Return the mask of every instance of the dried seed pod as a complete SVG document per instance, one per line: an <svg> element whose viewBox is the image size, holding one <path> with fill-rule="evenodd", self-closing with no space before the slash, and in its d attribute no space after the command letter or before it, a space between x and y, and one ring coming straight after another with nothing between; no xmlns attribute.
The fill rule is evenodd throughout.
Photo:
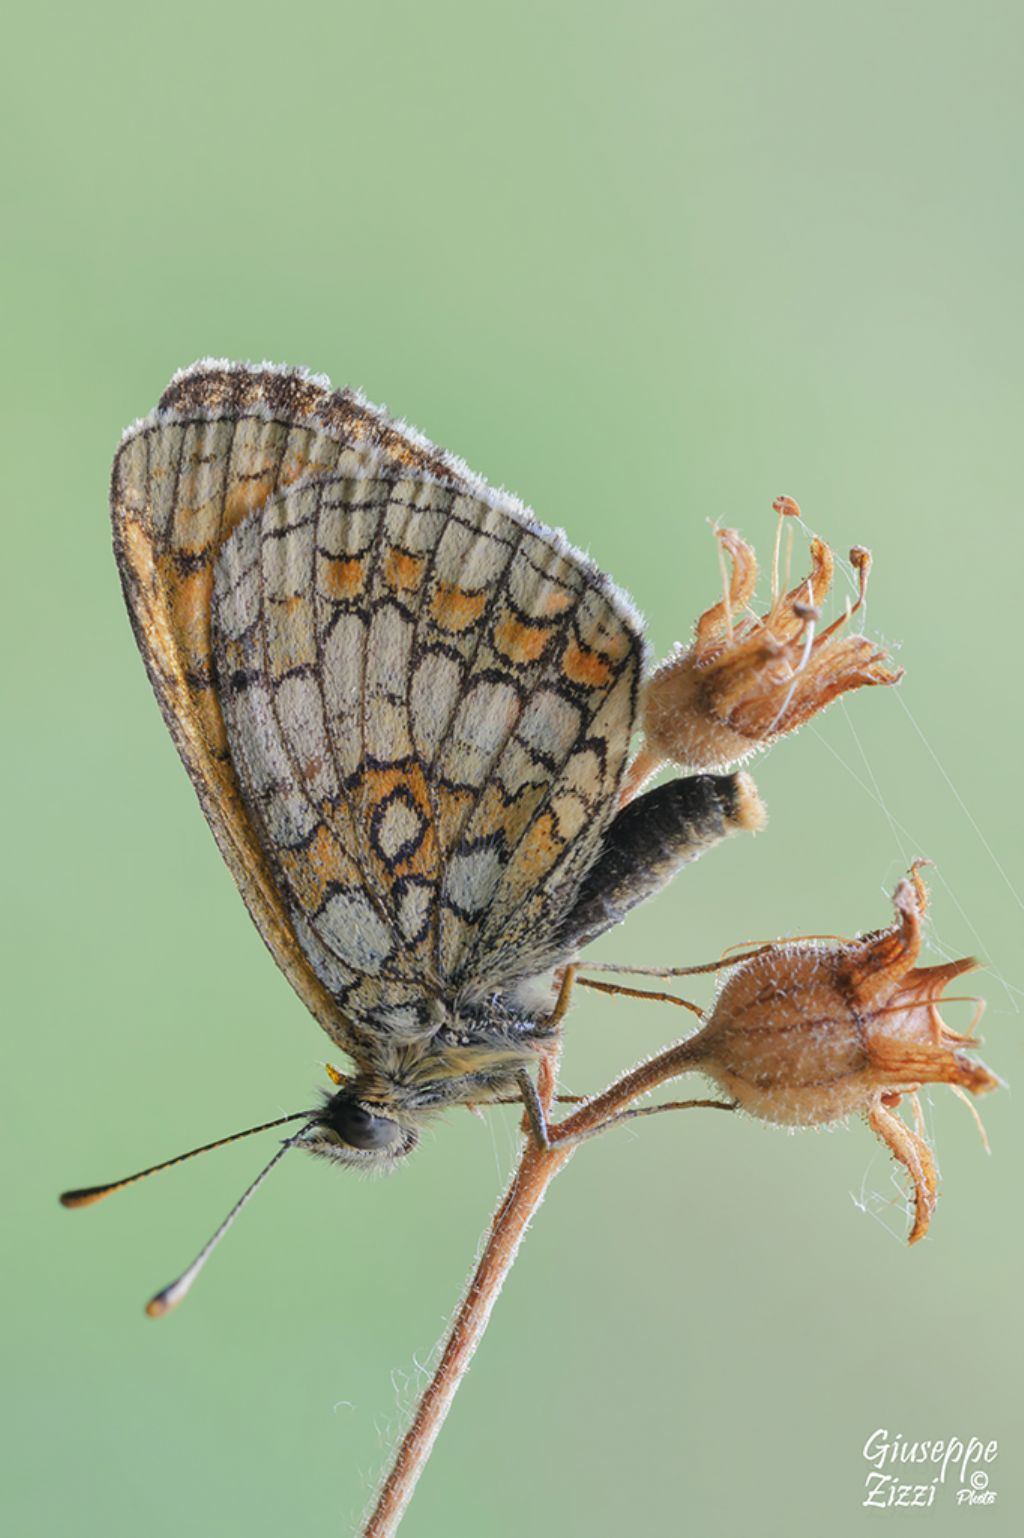
<svg viewBox="0 0 1024 1538"><path fill-rule="evenodd" d="M919 1107L914 1097L915 1130L893 1114L903 1094L912 1095L926 1083L948 1083L959 1092L984 1093L1001 1083L983 1063L966 1055L975 1037L950 1030L938 1011L946 984L978 965L971 957L923 969L916 966L927 895L916 864L894 892L895 923L857 940L785 942L768 946L738 967L724 984L704 1028L686 1046L686 1058L735 1099L739 1107L764 1120L792 1126L826 1124L859 1110L911 1175L915 1191L915 1219L909 1242L923 1237L936 1202L937 1178L932 1154L922 1135Z"/></svg>
<svg viewBox="0 0 1024 1538"><path fill-rule="evenodd" d="M864 635L839 633L864 601L871 561L870 552L858 545L849 554L861 582L857 601L844 615L818 634L820 607L831 587L834 563L830 547L816 537L811 544L812 569L807 578L787 593L780 590L778 538L773 561L771 606L763 618L747 613L757 582L757 563L753 551L734 529L719 529L715 534L732 567L722 600L700 616L691 646L678 648L653 674L644 693L643 724L646 740L641 756L646 774L666 759L703 771L735 764L808 720L839 695L862 686L894 684L903 674L886 666L885 657ZM779 498L774 505L782 520L800 512L792 498Z"/></svg>

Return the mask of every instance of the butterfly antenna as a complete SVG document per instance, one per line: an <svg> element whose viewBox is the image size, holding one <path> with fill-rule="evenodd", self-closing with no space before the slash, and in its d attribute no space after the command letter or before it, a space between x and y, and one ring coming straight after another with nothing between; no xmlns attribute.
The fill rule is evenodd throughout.
<svg viewBox="0 0 1024 1538"><path fill-rule="evenodd" d="M174 1157L168 1160L116 1181L97 1186L72 1190L62 1193L59 1199L62 1205L72 1209L92 1204L153 1174L176 1165L201 1154L222 1147L246 1137L298 1120L310 1117L313 1113L307 1110L300 1113L294 1113L222 1138Z"/></svg>
<svg viewBox="0 0 1024 1538"><path fill-rule="evenodd" d="M155 1294L146 1305L146 1314L152 1318L160 1317L175 1307L184 1299L212 1253L249 1200L289 1149L317 1124L315 1119L308 1121L298 1132L283 1141L280 1147L235 1204L190 1265L178 1278Z"/></svg>

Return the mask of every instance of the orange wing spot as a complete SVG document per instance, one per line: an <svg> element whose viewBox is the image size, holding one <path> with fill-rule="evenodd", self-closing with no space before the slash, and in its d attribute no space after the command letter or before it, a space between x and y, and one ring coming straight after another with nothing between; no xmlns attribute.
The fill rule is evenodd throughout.
<svg viewBox="0 0 1024 1538"><path fill-rule="evenodd" d="M214 755L226 758L228 753L226 728L218 699L212 687L201 691L193 689L189 691L200 728L209 749ZM224 770L225 783L228 787L233 804L238 801L238 792L233 777L233 772Z"/></svg>
<svg viewBox="0 0 1024 1538"><path fill-rule="evenodd" d="M300 850L281 850L278 857L285 875L298 902L305 912L315 912L322 904L331 882L357 884L360 878L352 863L325 825L319 825L313 841Z"/></svg>
<svg viewBox="0 0 1024 1538"><path fill-rule="evenodd" d="M358 558L330 560L322 566L321 584L324 591L331 597L338 599L349 599L355 597L363 590L365 579L364 562Z"/></svg>
<svg viewBox="0 0 1024 1538"><path fill-rule="evenodd" d="M385 581L392 589L402 591L414 590L420 585L425 565L425 559L391 547L386 553L383 564L383 572Z"/></svg>
<svg viewBox="0 0 1024 1538"><path fill-rule="evenodd" d="M550 627L536 628L522 624L511 615L507 615L495 626L494 641L495 647L514 663L525 663L537 661L543 654L554 631Z"/></svg>
<svg viewBox="0 0 1024 1538"><path fill-rule="evenodd" d="M554 617L564 613L575 601L573 595L559 588L549 587L544 593L541 608L543 614Z"/></svg>
<svg viewBox="0 0 1024 1538"><path fill-rule="evenodd" d="M487 603L487 593L469 593L452 584L440 582L431 605L431 615L439 627L455 632L461 632L476 622Z"/></svg>
<svg viewBox="0 0 1024 1538"><path fill-rule="evenodd" d="M204 748L216 755L226 752L227 738L219 703L209 681L211 656L210 633L210 606L213 584L213 564L183 577L177 572L172 556L159 557L154 564L149 548L143 547L144 535L135 525L128 525L128 541L138 571L165 592L165 611L144 611L148 645L153 655L164 655L173 648L176 664L173 678L168 680L175 691L179 687L187 694ZM237 791L232 780L225 795L237 799ZM188 673L205 683L186 681Z"/></svg>
<svg viewBox="0 0 1024 1538"><path fill-rule="evenodd" d="M360 808L362 816L369 821L378 805L399 788L406 792L422 816L425 825L422 838L411 855L389 869L388 878L412 875L431 877L436 874L438 857L431 799L424 773L418 764L410 767L369 770L364 773L354 792L355 805Z"/></svg>
<svg viewBox="0 0 1024 1538"><path fill-rule="evenodd" d="M327 472L331 468L322 461L304 457L300 451L288 457L282 464L278 472L278 483L280 487L292 486L300 477L307 475L313 476Z"/></svg>
<svg viewBox="0 0 1024 1538"><path fill-rule="evenodd" d="M557 837L556 820L551 812L545 812L537 821L521 843L515 857L517 879L533 882L542 880L563 850L563 842Z"/></svg>
<svg viewBox="0 0 1024 1538"><path fill-rule="evenodd" d="M186 668L195 669L197 663L208 664L210 655L210 613L214 576L212 563L198 570L182 576L175 572L170 562L161 561L162 577L168 596L168 606L172 628Z"/></svg>
<svg viewBox="0 0 1024 1538"><path fill-rule="evenodd" d="M429 819L431 812L431 802L424 773L418 764L410 767L396 767L365 770L354 790L356 801L371 809L398 787L407 792L419 810Z"/></svg>
<svg viewBox="0 0 1024 1538"><path fill-rule="evenodd" d="M180 504L175 508L171 533L170 546L179 556L184 555L194 557L207 555L220 538L220 509L215 503L207 500L196 505Z"/></svg>
<svg viewBox="0 0 1024 1538"><path fill-rule="evenodd" d="M438 834L442 848L449 849L454 845L469 813L473 804L473 795L471 791L460 789L456 790L438 786L435 792L437 807L436 817Z"/></svg>
<svg viewBox="0 0 1024 1538"><path fill-rule="evenodd" d="M242 520L250 513L264 505L273 490L272 471L269 466L261 474L260 479L237 482L229 488L224 501L224 521L221 533L222 541L226 539Z"/></svg>
<svg viewBox="0 0 1024 1538"><path fill-rule="evenodd" d="M565 675L572 682L593 687L607 686L611 681L611 671L606 661L597 653L587 648L583 648L573 639L567 647L562 659L562 668Z"/></svg>
<svg viewBox="0 0 1024 1538"><path fill-rule="evenodd" d="M503 833L507 847L514 850L528 827L537 809L548 793L547 785L532 785L524 787L511 801L507 801L496 784L492 782L485 789L480 798L477 816L479 825L493 831Z"/></svg>

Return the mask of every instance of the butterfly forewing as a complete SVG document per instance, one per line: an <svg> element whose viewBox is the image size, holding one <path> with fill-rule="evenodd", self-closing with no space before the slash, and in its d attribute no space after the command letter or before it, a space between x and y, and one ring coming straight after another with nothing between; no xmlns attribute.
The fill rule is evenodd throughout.
<svg viewBox="0 0 1024 1538"><path fill-rule="evenodd" d="M242 802L212 676L210 621L214 560L231 531L282 486L347 465L359 469L373 456L383 467L410 465L456 481L465 467L385 417L351 392L334 393L300 371L201 363L177 376L152 414L127 432L114 462L110 492L115 552L136 637L161 708L223 855L258 928L276 960L317 1020L344 1047L351 1030L334 997L317 978L293 929L263 849Z"/></svg>

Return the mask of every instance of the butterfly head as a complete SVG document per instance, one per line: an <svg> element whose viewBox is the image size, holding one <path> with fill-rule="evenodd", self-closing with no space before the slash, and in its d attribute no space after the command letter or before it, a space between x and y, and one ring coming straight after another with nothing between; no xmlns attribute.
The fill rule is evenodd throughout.
<svg viewBox="0 0 1024 1538"><path fill-rule="evenodd" d="M548 1036L543 1022L512 1015L493 997L487 1006L451 1012L446 1025L400 1044L380 1040L357 1064L359 1071L350 1077L329 1069L336 1091L326 1095L312 1127L298 1138L298 1146L342 1164L387 1173L417 1145L420 1130L439 1113L456 1105L477 1105L519 1097L518 1074L536 1065L539 1042Z"/></svg>
<svg viewBox="0 0 1024 1538"><path fill-rule="evenodd" d="M351 1080L326 1099L314 1124L302 1138L300 1146L317 1155L348 1166L376 1172L386 1172L414 1148L418 1140L418 1132L404 1120L397 1120L391 1105L365 1099L359 1092L359 1085Z"/></svg>

